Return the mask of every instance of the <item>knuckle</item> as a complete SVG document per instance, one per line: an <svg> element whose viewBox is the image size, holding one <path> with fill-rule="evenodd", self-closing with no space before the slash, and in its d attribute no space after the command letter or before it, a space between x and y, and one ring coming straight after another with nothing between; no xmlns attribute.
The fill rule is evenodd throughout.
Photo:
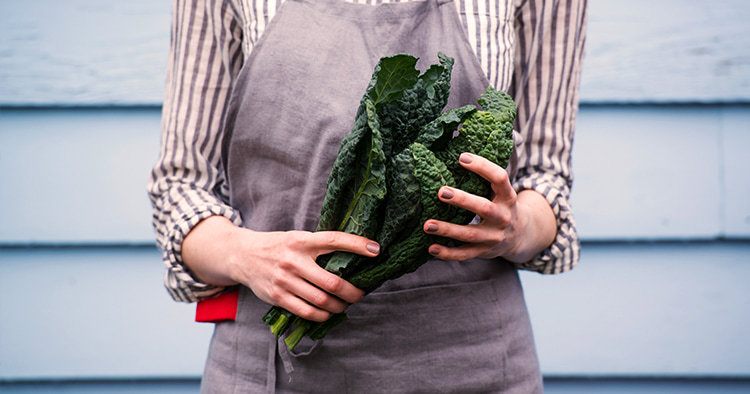
<svg viewBox="0 0 750 394"><path fill-rule="evenodd" d="M503 184L509 181L509 177L507 171L501 168L495 173L495 182L499 184Z"/></svg>
<svg viewBox="0 0 750 394"><path fill-rule="evenodd" d="M310 302L314 304L314 305L321 306L321 307L327 305L331 299L331 297L323 293L316 293L310 297Z"/></svg>
<svg viewBox="0 0 750 394"><path fill-rule="evenodd" d="M511 214L509 211L505 210L501 210L500 212L497 212L496 219L502 224L506 224L506 225L510 223L512 218L511 219Z"/></svg>
<svg viewBox="0 0 750 394"><path fill-rule="evenodd" d="M360 289L357 288L354 296L351 301L353 303L360 302L364 297L365 296L365 292ZM347 306L343 306L344 308Z"/></svg>
<svg viewBox="0 0 750 394"><path fill-rule="evenodd" d="M342 313L346 311L346 307L343 303L337 302L331 306L332 311L336 313Z"/></svg>
<svg viewBox="0 0 750 394"><path fill-rule="evenodd" d="M294 267L294 263L293 263L291 258L290 258L286 256L285 257L281 259L278 263L278 267L281 271L286 272L290 271L295 268Z"/></svg>
<svg viewBox="0 0 750 394"><path fill-rule="evenodd" d="M328 313L324 311L321 311L311 306L302 306L299 316L307 320L318 321L316 322L326 321Z"/></svg>
<svg viewBox="0 0 750 394"><path fill-rule="evenodd" d="M510 205L514 205L517 203L518 197L516 192L514 191L513 190L508 198L508 202Z"/></svg>
<svg viewBox="0 0 750 394"><path fill-rule="evenodd" d="M340 277L332 275L327 278L324 282L324 289L330 293L337 293L342 290L344 281Z"/></svg>
<svg viewBox="0 0 750 394"><path fill-rule="evenodd" d="M304 231L295 230L289 232L289 236L288 243L289 246L294 249L298 249L302 248L307 245L308 239L307 235Z"/></svg>
<svg viewBox="0 0 750 394"><path fill-rule="evenodd" d="M499 231L497 232L493 232L491 239L494 243L502 243L505 239L504 233Z"/></svg>
<svg viewBox="0 0 750 394"><path fill-rule="evenodd" d="M498 219L502 224L507 225L511 223L511 215L507 213L501 213L498 218Z"/></svg>
<svg viewBox="0 0 750 394"><path fill-rule="evenodd" d="M299 306L295 312L298 316L308 320L314 320L315 314L315 310L313 307L306 305L301 305L303 306Z"/></svg>
<svg viewBox="0 0 750 394"><path fill-rule="evenodd" d="M338 239L338 235L334 232L325 232L322 236L321 243L322 241L322 246L329 248L334 248L337 243Z"/></svg>
<svg viewBox="0 0 750 394"><path fill-rule="evenodd" d="M276 270L269 280L274 287L283 288L286 282L284 273L280 270Z"/></svg>
<svg viewBox="0 0 750 394"><path fill-rule="evenodd" d="M481 216L479 217L488 218L494 218L496 213L496 209L495 205L491 202L488 201L481 204L478 210L480 212L476 212Z"/></svg>
<svg viewBox="0 0 750 394"><path fill-rule="evenodd" d="M319 315L319 322L323 322L329 319L331 315L329 312L325 311L321 311L318 315Z"/></svg>
<svg viewBox="0 0 750 394"><path fill-rule="evenodd" d="M472 257L470 252L466 251L461 251L456 254L455 260L462 261L470 259Z"/></svg>
<svg viewBox="0 0 750 394"><path fill-rule="evenodd" d="M281 300L281 291L277 287L273 287L267 290L267 296L272 303L278 305Z"/></svg>
<svg viewBox="0 0 750 394"><path fill-rule="evenodd" d="M436 257L443 260L449 260L451 257L451 252L448 248L442 247L441 247L437 249L435 254L433 255Z"/></svg>
<svg viewBox="0 0 750 394"><path fill-rule="evenodd" d="M474 228L468 227L465 232L465 237L466 241L471 242L477 242L479 238L479 232Z"/></svg>

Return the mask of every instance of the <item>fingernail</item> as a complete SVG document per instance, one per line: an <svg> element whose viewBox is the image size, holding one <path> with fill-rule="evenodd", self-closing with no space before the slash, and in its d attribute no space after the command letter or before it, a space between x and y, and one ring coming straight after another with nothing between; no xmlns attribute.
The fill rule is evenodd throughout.
<svg viewBox="0 0 750 394"><path fill-rule="evenodd" d="M438 228L436 224L432 223L431 223L427 225L426 231L429 232L436 232Z"/></svg>
<svg viewBox="0 0 750 394"><path fill-rule="evenodd" d="M439 252L439 248L435 246L430 246L428 249L428 253L430 253L432 255L437 255Z"/></svg>
<svg viewBox="0 0 750 394"><path fill-rule="evenodd" d="M450 199L454 196L453 192L449 189L445 188L441 193L441 197L445 199Z"/></svg>
<svg viewBox="0 0 750 394"><path fill-rule="evenodd" d="M465 164L468 164L472 162L472 159L470 155L466 153L462 153L459 157L459 161Z"/></svg>
<svg viewBox="0 0 750 394"><path fill-rule="evenodd" d="M372 253L374 254L378 254L380 249L380 247L378 243L372 242L368 242L366 246L366 249Z"/></svg>

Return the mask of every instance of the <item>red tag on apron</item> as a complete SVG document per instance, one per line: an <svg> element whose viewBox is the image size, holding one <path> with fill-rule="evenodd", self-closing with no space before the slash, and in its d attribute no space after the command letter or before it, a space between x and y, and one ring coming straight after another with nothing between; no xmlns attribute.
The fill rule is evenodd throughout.
<svg viewBox="0 0 750 394"><path fill-rule="evenodd" d="M235 289L230 291L223 293L216 297L200 301L197 303L195 319L196 322L206 322L213 323L223 321L235 321L238 307L238 299L239 291Z"/></svg>

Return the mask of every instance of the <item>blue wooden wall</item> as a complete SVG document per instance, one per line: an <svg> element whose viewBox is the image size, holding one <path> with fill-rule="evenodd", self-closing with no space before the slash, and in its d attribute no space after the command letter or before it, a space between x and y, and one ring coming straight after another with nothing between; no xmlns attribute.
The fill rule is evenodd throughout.
<svg viewBox="0 0 750 394"><path fill-rule="evenodd" d="M575 140L573 206L584 243L581 265L569 274L548 277L524 272L523 279L549 393L737 393L750 391L750 197L750 163L746 152L750 139L750 5L743 0L693 1L612 0L591 3L581 108ZM163 269L154 242L145 187L149 169L158 156L160 104L163 88L170 6L166 1L99 2L94 0L36 1L0 1L0 164L0 392L18 393L63 392L170 393L196 392L212 326L192 323L193 306L173 303L161 286Z"/></svg>

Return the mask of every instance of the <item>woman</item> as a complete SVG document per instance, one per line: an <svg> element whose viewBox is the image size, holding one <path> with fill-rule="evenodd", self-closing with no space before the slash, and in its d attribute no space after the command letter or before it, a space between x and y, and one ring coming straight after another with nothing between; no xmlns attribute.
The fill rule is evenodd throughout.
<svg viewBox="0 0 750 394"><path fill-rule="evenodd" d="M167 267L166 286L175 300L190 302L206 299L239 284L237 319L216 324L202 383L202 392L434 392L542 392L541 377L517 268L550 274L568 271L578 263L579 244L568 199L572 182L570 163L585 26L585 0L426 0L389 3L381 0L226 0L184 0L175 3L160 158L152 170L148 188L154 211L154 224ZM435 258L413 273L389 282L364 298L361 290L316 266L314 257L337 249L374 257L380 251L376 241L340 232L313 232L325 191L325 183L341 139L350 130L358 102L379 57L403 52L414 54L425 64L435 62L439 50L455 59L449 108L474 102L489 84L512 93L519 106L517 129L524 138L509 169L503 169L476 155L461 155L462 166L488 179L495 193L491 201L446 186L439 190L439 200L476 212L480 220L463 227L430 219L424 223L424 231L463 241L463 247L429 246ZM299 352L289 353L259 320L272 303L313 321L323 321L346 308L349 318L317 344L300 344Z"/></svg>

